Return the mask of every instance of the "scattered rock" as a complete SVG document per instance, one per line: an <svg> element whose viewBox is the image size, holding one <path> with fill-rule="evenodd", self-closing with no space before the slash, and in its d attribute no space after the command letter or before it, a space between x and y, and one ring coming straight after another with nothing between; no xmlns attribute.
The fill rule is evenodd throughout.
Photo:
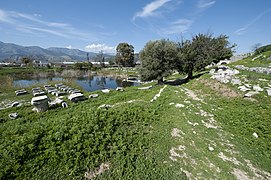
<svg viewBox="0 0 271 180"><path fill-rule="evenodd" d="M259 77L259 81L268 82L268 80L260 78Z"/></svg>
<svg viewBox="0 0 271 180"><path fill-rule="evenodd" d="M18 114L16 111L15 113L13 113L9 114L9 118L12 119L17 119L19 115Z"/></svg>
<svg viewBox="0 0 271 180"><path fill-rule="evenodd" d="M252 135L256 138L258 138L258 135L255 131Z"/></svg>
<svg viewBox="0 0 271 180"><path fill-rule="evenodd" d="M181 134L184 135L186 134L184 133L179 129L177 128L173 128L171 134L172 137L181 137Z"/></svg>
<svg viewBox="0 0 271 180"><path fill-rule="evenodd" d="M271 89L266 89L268 96L271 96Z"/></svg>
<svg viewBox="0 0 271 180"><path fill-rule="evenodd" d="M211 69L209 72L209 74L213 75L214 74L216 70L215 69Z"/></svg>
<svg viewBox="0 0 271 180"><path fill-rule="evenodd" d="M188 120L187 123L193 126L195 126L200 125L196 122L197 123L193 123Z"/></svg>
<svg viewBox="0 0 271 180"><path fill-rule="evenodd" d="M85 172L84 177L87 179L93 179L107 170L109 170L110 166L110 164L108 163L102 163L97 169L93 171Z"/></svg>
<svg viewBox="0 0 271 180"><path fill-rule="evenodd" d="M230 172L234 175L235 175L238 180L248 180L252 178L249 178L245 172L239 169L234 168L232 172Z"/></svg>
<svg viewBox="0 0 271 180"><path fill-rule="evenodd" d="M253 90L258 91L263 91L263 89L258 85L260 84L253 86Z"/></svg>
<svg viewBox="0 0 271 180"><path fill-rule="evenodd" d="M240 86L237 88L244 92L247 91L251 90L245 86Z"/></svg>
<svg viewBox="0 0 271 180"><path fill-rule="evenodd" d="M248 68L250 67L246 67L243 65L238 65L234 67L241 70L253 71L252 72L267 74L271 74L271 68L261 67L254 67Z"/></svg>
<svg viewBox="0 0 271 180"><path fill-rule="evenodd" d="M250 91L243 96L245 97L250 97L256 94L260 94L259 93L258 91Z"/></svg>
<svg viewBox="0 0 271 180"><path fill-rule="evenodd" d="M111 91L108 89L107 89L100 90L104 93L109 93Z"/></svg>
<svg viewBox="0 0 271 180"><path fill-rule="evenodd" d="M210 146L208 146L209 151L214 151L214 148Z"/></svg>
<svg viewBox="0 0 271 180"><path fill-rule="evenodd" d="M240 79L235 78L231 79L231 81L232 85L242 85L242 83Z"/></svg>
<svg viewBox="0 0 271 180"><path fill-rule="evenodd" d="M103 108L108 109L114 107L108 104L103 104L98 107L99 108Z"/></svg>
<svg viewBox="0 0 271 180"><path fill-rule="evenodd" d="M96 98L100 95L98 94L93 94L89 95L89 98Z"/></svg>
<svg viewBox="0 0 271 180"><path fill-rule="evenodd" d="M170 106L176 104L172 102L173 103L169 103Z"/></svg>
<svg viewBox="0 0 271 180"><path fill-rule="evenodd" d="M185 105L181 104L176 104L175 107L178 108L185 107Z"/></svg>

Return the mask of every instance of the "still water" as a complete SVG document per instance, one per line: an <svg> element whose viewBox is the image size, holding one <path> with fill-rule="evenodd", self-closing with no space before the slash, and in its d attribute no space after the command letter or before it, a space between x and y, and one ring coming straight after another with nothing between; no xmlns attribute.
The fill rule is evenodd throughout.
<svg viewBox="0 0 271 180"><path fill-rule="evenodd" d="M108 88L109 89L114 89L117 87L123 87L136 86L140 84L133 82L126 82L122 80L124 79L119 78L104 76L92 76L90 77L74 78L70 78L66 79L61 77L39 78L31 79L30 78L26 79L14 79L13 82L13 86L17 87L26 88L30 86L32 86L36 84L49 84L54 85L52 84L61 82L65 84L65 81L69 81L72 80L76 82L83 90L88 91L94 91Z"/></svg>

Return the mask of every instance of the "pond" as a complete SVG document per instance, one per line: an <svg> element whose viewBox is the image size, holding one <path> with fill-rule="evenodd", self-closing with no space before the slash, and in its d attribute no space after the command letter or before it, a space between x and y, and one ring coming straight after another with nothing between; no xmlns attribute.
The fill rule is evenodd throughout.
<svg viewBox="0 0 271 180"><path fill-rule="evenodd" d="M13 86L15 87L26 88L32 86L36 84L53 84L61 82L64 83L72 80L73 81L80 86L83 90L88 91L94 91L108 88L109 89L114 89L118 87L124 87L135 86L139 85L139 83L133 82L129 82L123 81L123 78L112 77L108 76L100 76L96 75L96 76L85 77L75 78L68 78L56 77L36 78L27 78L21 79L19 78L13 79Z"/></svg>

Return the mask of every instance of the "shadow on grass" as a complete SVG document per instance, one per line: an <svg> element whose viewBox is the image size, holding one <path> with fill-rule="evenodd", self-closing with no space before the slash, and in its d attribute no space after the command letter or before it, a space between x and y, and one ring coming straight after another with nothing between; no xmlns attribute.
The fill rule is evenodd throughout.
<svg viewBox="0 0 271 180"><path fill-rule="evenodd" d="M194 76L190 79L185 78L183 79L178 79L165 81L164 84L170 85L173 86L177 86L187 83L191 80L196 79L209 72L202 72Z"/></svg>

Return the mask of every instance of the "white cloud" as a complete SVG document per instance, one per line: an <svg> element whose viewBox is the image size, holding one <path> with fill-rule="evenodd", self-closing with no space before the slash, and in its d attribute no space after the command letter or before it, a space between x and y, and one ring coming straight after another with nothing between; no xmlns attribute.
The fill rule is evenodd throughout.
<svg viewBox="0 0 271 180"><path fill-rule="evenodd" d="M263 16L269 12L271 11L271 8L270 8L266 10L261 13L253 19L249 23L235 31L235 34L239 35L243 35L247 30L247 29L255 23Z"/></svg>
<svg viewBox="0 0 271 180"><path fill-rule="evenodd" d="M164 29L163 29L158 33L162 35L167 35L184 33L192 26L193 22L192 20L186 19L180 19L176 21L171 23L171 24Z"/></svg>
<svg viewBox="0 0 271 180"><path fill-rule="evenodd" d="M181 17L176 17L175 11L180 11L180 4L186 1L182 0L157 0L148 4L140 11L135 14L131 22L137 27L145 31L146 30L154 32L161 36L165 36L183 33L187 32L202 14L216 3L216 0L196 0L196 1L192 9L188 9L189 14L180 16ZM135 19L139 17L141 17L136 22ZM143 18L144 17L153 17L151 18ZM165 11L160 10L163 8ZM159 19L156 18L159 17Z"/></svg>
<svg viewBox="0 0 271 180"><path fill-rule="evenodd" d="M97 40L107 36L105 33L99 32L83 32L73 27L72 25L60 22L53 22L42 20L40 15L38 14L31 15L13 11L8 11L0 9L0 23L2 23L6 24L20 32L26 33L37 36L50 34L53 35L69 39L77 39L85 41L97 41Z"/></svg>
<svg viewBox="0 0 271 180"><path fill-rule="evenodd" d="M32 15L36 16L34 17L41 17L43 15L39 14L36 13Z"/></svg>
<svg viewBox="0 0 271 180"><path fill-rule="evenodd" d="M213 0L199 0L198 3L198 8L202 9L203 8L209 8L215 4L217 2Z"/></svg>
<svg viewBox="0 0 271 180"><path fill-rule="evenodd" d="M13 23L11 19L10 19L8 14L4 11L0 9L0 22L11 23Z"/></svg>
<svg viewBox="0 0 271 180"><path fill-rule="evenodd" d="M144 7L143 6L143 10L138 12L134 15L133 20L134 20L139 17L146 17L155 15L155 11L160 8L168 2L172 1L170 0L156 0L148 4Z"/></svg>
<svg viewBox="0 0 271 180"><path fill-rule="evenodd" d="M70 45L65 48L69 49L72 49L72 46Z"/></svg>
<svg viewBox="0 0 271 180"><path fill-rule="evenodd" d="M116 49L115 51L116 48L111 46L108 46L104 44L89 44L91 45L87 45L85 48L85 50L89 52L93 52L97 53L101 51L103 51L105 53L115 53Z"/></svg>

